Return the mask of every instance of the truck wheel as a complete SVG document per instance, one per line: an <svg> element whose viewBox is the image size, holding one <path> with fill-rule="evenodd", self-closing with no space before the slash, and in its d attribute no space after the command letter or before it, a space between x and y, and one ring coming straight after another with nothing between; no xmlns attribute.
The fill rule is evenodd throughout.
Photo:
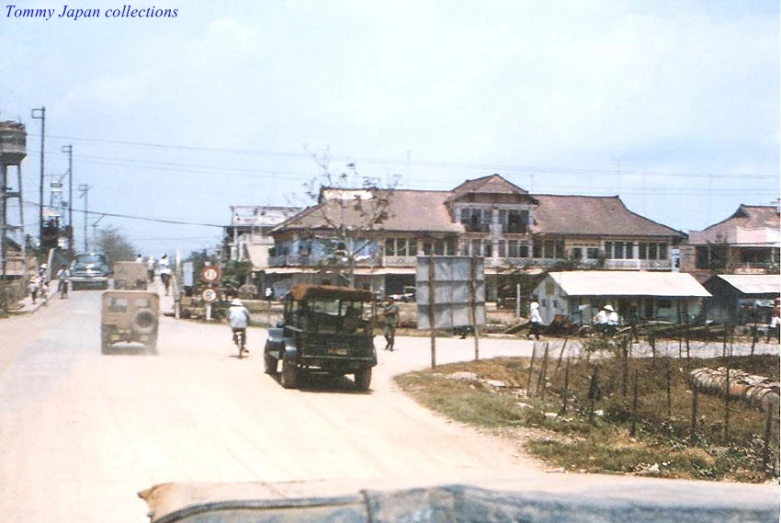
<svg viewBox="0 0 781 523"><path fill-rule="evenodd" d="M295 388L297 380L297 369L296 364L287 360L283 360L282 372L281 377L281 383L284 388Z"/></svg>
<svg viewBox="0 0 781 523"><path fill-rule="evenodd" d="M362 369L354 374L356 388L364 391L369 389L372 377L372 367L368 367Z"/></svg>

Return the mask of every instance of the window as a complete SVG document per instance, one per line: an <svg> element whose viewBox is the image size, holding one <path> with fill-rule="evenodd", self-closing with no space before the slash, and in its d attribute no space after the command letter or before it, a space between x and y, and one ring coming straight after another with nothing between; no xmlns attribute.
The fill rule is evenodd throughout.
<svg viewBox="0 0 781 523"><path fill-rule="evenodd" d="M586 253L587 251L587 258L590 259L594 260L599 258L599 249L596 247L588 247Z"/></svg>
<svg viewBox="0 0 781 523"><path fill-rule="evenodd" d="M634 259L634 246L632 242L626 242L624 245L624 250L625 258L628 259Z"/></svg>
<svg viewBox="0 0 781 523"><path fill-rule="evenodd" d="M491 221L491 209L469 208L462 208L460 212L461 214L461 222L464 226L467 232L488 232L488 225Z"/></svg>
<svg viewBox="0 0 781 523"><path fill-rule="evenodd" d="M583 249L580 247L576 247L572 249L572 258L576 260L581 260L583 257Z"/></svg>
<svg viewBox="0 0 781 523"><path fill-rule="evenodd" d="M417 242L415 239L407 238L400 238L388 237L385 241L385 256L417 256Z"/></svg>
<svg viewBox="0 0 781 523"><path fill-rule="evenodd" d="M664 243L640 243L638 247L638 258L645 260L664 260L668 259L668 245Z"/></svg>
<svg viewBox="0 0 781 523"><path fill-rule="evenodd" d="M524 242L522 242L519 247L519 257L524 258L528 258L529 256L529 247L528 243Z"/></svg>
<svg viewBox="0 0 781 523"><path fill-rule="evenodd" d="M529 222L529 211L525 210L501 209L503 210L499 210L499 222L502 226L502 232L507 233L525 233Z"/></svg>
<svg viewBox="0 0 781 523"><path fill-rule="evenodd" d="M507 243L507 257L514 258L519 257L519 245L517 240L509 240Z"/></svg>

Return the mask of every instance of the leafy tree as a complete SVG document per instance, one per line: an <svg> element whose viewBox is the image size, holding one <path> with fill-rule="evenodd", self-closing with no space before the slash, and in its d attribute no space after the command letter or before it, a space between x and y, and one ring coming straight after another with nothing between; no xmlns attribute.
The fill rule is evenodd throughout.
<svg viewBox="0 0 781 523"><path fill-rule="evenodd" d="M113 266L114 262L119 261L133 261L138 251L121 232L117 227L110 226L102 229L99 233L96 243L97 250L105 254L109 266Z"/></svg>

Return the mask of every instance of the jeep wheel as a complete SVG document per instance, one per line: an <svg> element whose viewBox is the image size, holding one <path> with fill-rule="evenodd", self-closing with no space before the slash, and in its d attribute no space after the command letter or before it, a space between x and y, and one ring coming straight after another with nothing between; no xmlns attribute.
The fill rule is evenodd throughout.
<svg viewBox="0 0 781 523"><path fill-rule="evenodd" d="M265 373L274 376L277 372L277 360L268 354L264 354L264 369Z"/></svg>
<svg viewBox="0 0 781 523"><path fill-rule="evenodd" d="M364 391L369 389L372 377L372 367L368 367L362 369L354 374L356 388Z"/></svg>
<svg viewBox="0 0 781 523"><path fill-rule="evenodd" d="M296 364L287 360L283 360L283 363L281 377L281 383L284 388L295 388L297 380L297 370Z"/></svg>
<svg viewBox="0 0 781 523"><path fill-rule="evenodd" d="M107 329L103 325L101 328L101 353L106 355L109 351L110 346L109 337L110 335Z"/></svg>

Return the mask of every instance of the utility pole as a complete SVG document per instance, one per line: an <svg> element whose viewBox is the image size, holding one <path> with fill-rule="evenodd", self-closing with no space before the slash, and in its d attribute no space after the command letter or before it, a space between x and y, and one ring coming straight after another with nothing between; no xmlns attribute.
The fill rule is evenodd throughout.
<svg viewBox="0 0 781 523"><path fill-rule="evenodd" d="M41 119L41 136L40 159L40 172L39 195L39 243L43 245L43 232L44 224L43 217L44 195L44 163L45 141L45 105L40 108L36 108L32 109L31 117L34 119Z"/></svg>
<svg viewBox="0 0 781 523"><path fill-rule="evenodd" d="M68 185L69 185L67 206L68 206L68 250L72 253L74 249L73 242L73 217L72 213L73 191L73 170L72 166L73 156L73 150L72 145L64 145L61 150L68 155L69 159L68 168Z"/></svg>
<svg viewBox="0 0 781 523"><path fill-rule="evenodd" d="M84 252L89 252L88 245L88 224L87 220L88 214L88 193L91 187L86 184L79 184L78 189L81 193L79 197L85 199L84 216Z"/></svg>

